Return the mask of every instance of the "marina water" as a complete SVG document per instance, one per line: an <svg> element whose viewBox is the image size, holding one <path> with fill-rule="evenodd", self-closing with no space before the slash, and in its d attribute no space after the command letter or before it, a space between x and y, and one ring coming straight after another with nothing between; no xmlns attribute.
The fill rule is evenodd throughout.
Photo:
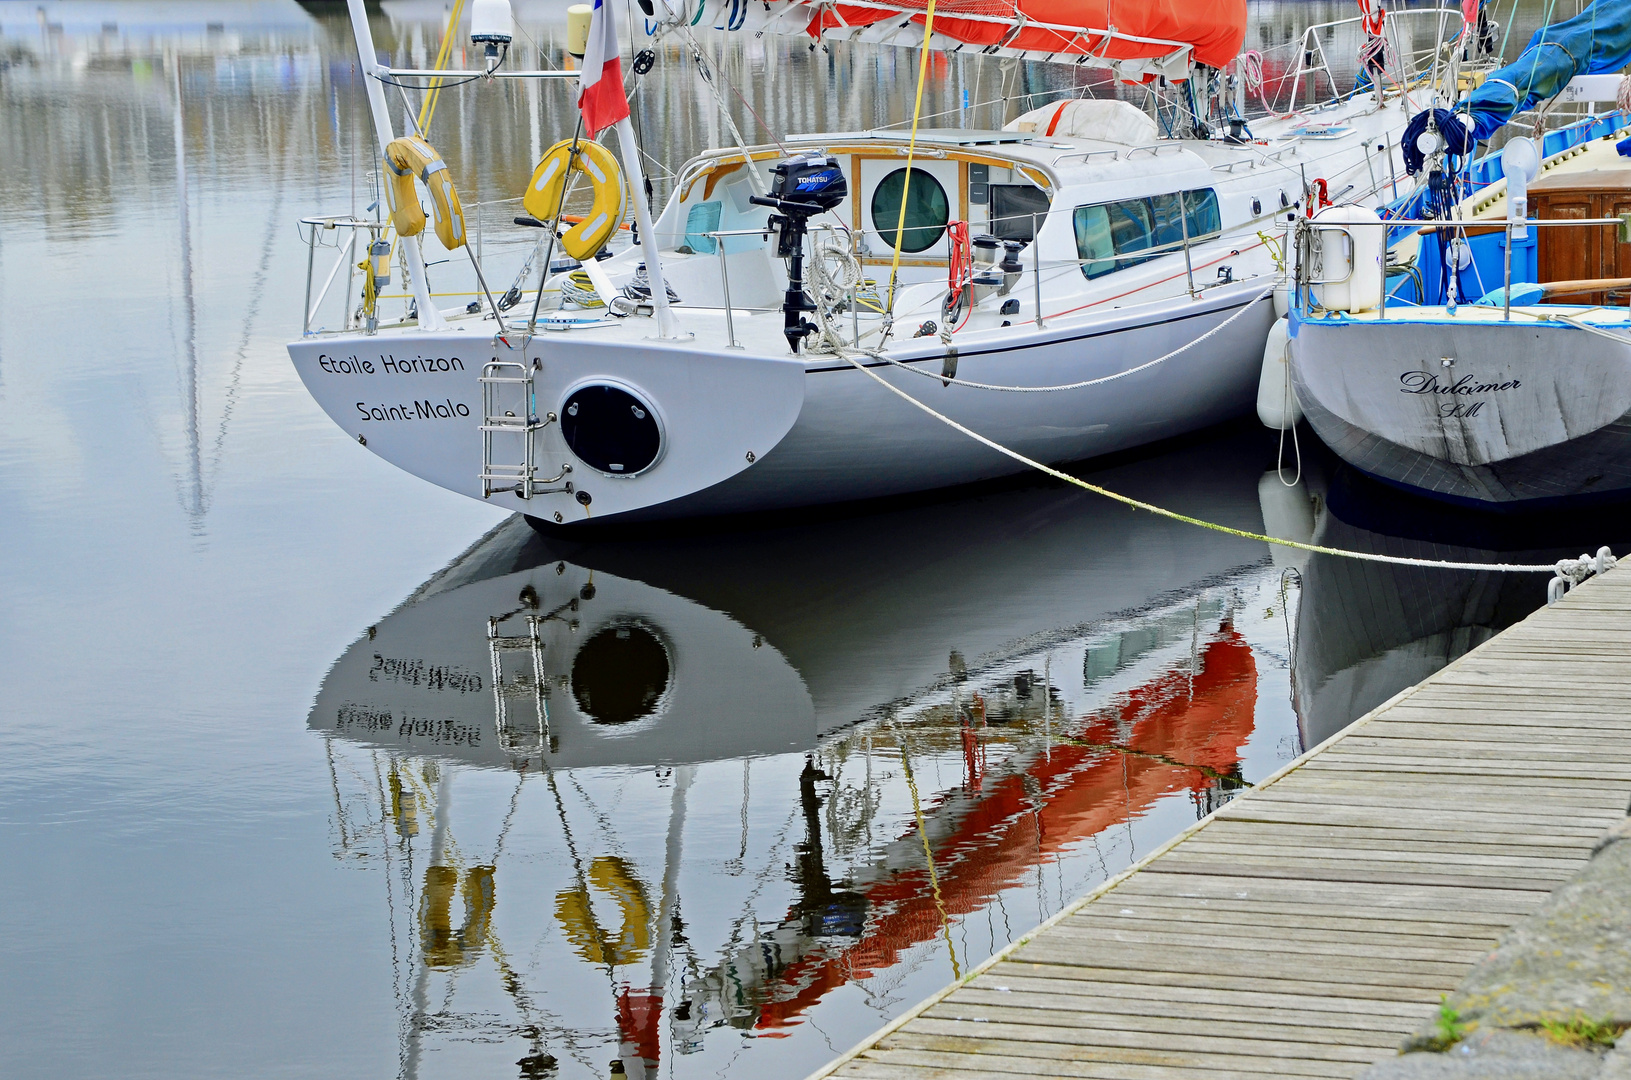
<svg viewBox="0 0 1631 1080"><path fill-rule="evenodd" d="M1544 602L1544 580L1292 559L1256 543L1138 514L1051 483L1024 481L893 504L602 540L555 539L391 469L337 432L299 385L282 348L298 331L304 267L297 215L362 210L372 198L365 110L342 11L289 4L0 4L0 590L0 739L9 775L0 792L0 1076L802 1076L1302 751ZM1342 469L1306 442L1277 477L1272 436L1237 425L1090 467L1095 483L1239 529L1299 527L1333 545L1439 558L1539 561L1631 537L1616 516L1514 523L1427 510ZM772 131L858 129L909 117L914 52L753 40L714 58ZM572 126L566 91L515 89L496 116L449 90L444 145L490 258L532 243L503 225L539 151ZM936 58L925 111L962 110L949 122L988 127L1091 74L969 58ZM643 141L658 164L729 140L686 57L663 55L634 100ZM375 34L402 61L434 59L442 6L386 3ZM1279 45L1348 4L1254 4L1248 47ZM529 43L547 56L564 30L521 3Z"/></svg>

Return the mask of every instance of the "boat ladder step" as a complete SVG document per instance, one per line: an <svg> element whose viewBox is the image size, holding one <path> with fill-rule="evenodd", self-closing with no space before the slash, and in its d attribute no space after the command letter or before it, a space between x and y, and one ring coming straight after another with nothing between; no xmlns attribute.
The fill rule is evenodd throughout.
<svg viewBox="0 0 1631 1080"><path fill-rule="evenodd" d="M499 633L501 623L518 613L512 612L504 616L488 617L488 636L492 671L496 730L500 744L507 753L529 756L553 751L543 658L544 646L540 630L541 617L535 614L526 613L527 635L507 635ZM535 724L523 725L512 712L508 699L513 696L532 699ZM529 653L531 670L506 677L504 655L515 652Z"/></svg>
<svg viewBox="0 0 1631 1080"><path fill-rule="evenodd" d="M572 490L570 464L563 464L558 475L539 477L538 433L556 421L555 413L537 414L534 378L538 362L493 360L485 365L479 381L482 387L483 421L479 428L482 440L482 469L480 475L483 498L509 491L525 501L539 494ZM501 450L509 456L507 460L495 460Z"/></svg>

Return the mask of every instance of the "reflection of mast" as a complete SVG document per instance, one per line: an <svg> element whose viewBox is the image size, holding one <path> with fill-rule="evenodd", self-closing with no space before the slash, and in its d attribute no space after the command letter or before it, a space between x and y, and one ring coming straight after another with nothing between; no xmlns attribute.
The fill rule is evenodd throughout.
<svg viewBox="0 0 1631 1080"><path fill-rule="evenodd" d="M820 815L822 799L816 789L817 782L831 779L826 772L817 767L812 756L807 756L800 778L800 803L806 825L806 841L795 846L794 880L799 889L799 897L793 908L809 936L838 933L859 933L866 910L865 898L850 890L835 888L825 866Z"/></svg>
<svg viewBox="0 0 1631 1080"><path fill-rule="evenodd" d="M412 1015L407 1048L403 1058L402 1075L408 1080L417 1078L422 1049L422 1035L428 1007L428 985L431 969L431 956L422 948L411 998ZM429 864L427 868L427 884L431 872L444 867L448 832L450 781L448 770L439 772Z"/></svg>
<svg viewBox="0 0 1631 1080"><path fill-rule="evenodd" d="M694 767L687 765L677 768L666 844L661 899L655 919L656 942L652 958L652 973L649 991L643 995L625 987L618 996L617 1020L621 1038L620 1057L627 1075L637 1066L649 1080L655 1080L660 1063L660 1025L678 914L678 877L682 862L687 793L694 777Z"/></svg>
<svg viewBox="0 0 1631 1080"><path fill-rule="evenodd" d="M201 528L203 512L203 496L199 420L199 377L196 332L197 328L190 231L188 178L186 160L183 103L179 72L179 54L171 54L172 87L174 98L173 123L184 298L187 328L186 334L185 413L187 436L187 480L183 498L184 508L191 519L195 532Z"/></svg>

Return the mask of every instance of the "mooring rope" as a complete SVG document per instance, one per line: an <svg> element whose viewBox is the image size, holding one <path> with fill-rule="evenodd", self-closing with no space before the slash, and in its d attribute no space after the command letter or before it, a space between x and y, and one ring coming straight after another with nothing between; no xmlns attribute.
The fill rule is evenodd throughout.
<svg viewBox="0 0 1631 1080"><path fill-rule="evenodd" d="M1249 300L1236 312L1210 330L1176 349L1140 365L1106 376L1072 383L1049 386L1014 386L982 383L939 374L932 371L912 366L907 362L876 353L868 354L891 365L924 377L948 384L983 390L1022 393L1039 393L1065 391L1099 385L1118 380L1159 365L1206 341L1246 314L1253 306L1273 293L1275 285L1271 285Z"/></svg>
<svg viewBox="0 0 1631 1080"><path fill-rule="evenodd" d="M1600 549L1597 556L1583 555L1577 559L1564 559L1548 564L1530 564L1445 561L1349 550L1276 537L1206 521L1124 495L1037 461L976 432L895 386L867 366L856 356L846 352L841 358L883 387L942 423L997 452L1054 478L1128 506L1181 522L1232 536L1313 553L1386 564L1448 570L1471 571L1552 573L1570 583L1577 583L1614 565L1616 561L1607 548ZM880 360L889 359L868 349L863 355Z"/></svg>

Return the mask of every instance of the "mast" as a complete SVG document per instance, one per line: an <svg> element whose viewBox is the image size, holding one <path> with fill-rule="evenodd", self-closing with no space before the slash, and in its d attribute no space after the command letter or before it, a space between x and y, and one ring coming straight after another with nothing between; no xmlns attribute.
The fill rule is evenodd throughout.
<svg viewBox="0 0 1631 1080"><path fill-rule="evenodd" d="M379 72L380 68L363 0L348 0L347 5L359 54L360 65L379 144L378 153L382 155L394 137ZM448 325L434 305L430 295L419 237L399 236L410 286L414 297L420 328L426 330L445 329ZM384 199L384 191L377 194Z"/></svg>

